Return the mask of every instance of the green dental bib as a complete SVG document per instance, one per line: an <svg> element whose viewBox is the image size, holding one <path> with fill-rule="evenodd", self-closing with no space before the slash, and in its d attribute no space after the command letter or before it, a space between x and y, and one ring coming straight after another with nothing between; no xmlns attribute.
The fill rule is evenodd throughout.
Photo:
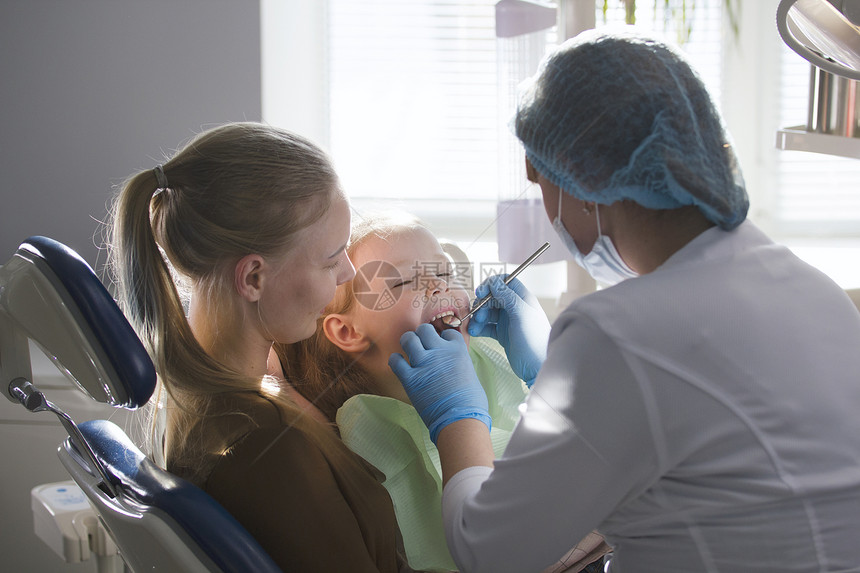
<svg viewBox="0 0 860 573"><path fill-rule="evenodd" d="M430 439L429 432L413 407L393 398L363 394L349 398L337 412L336 421L343 440L349 448L380 470L386 476L383 484L391 496L402 535L409 565L417 570L436 571L457 570L447 548L441 516L441 470L438 451ZM487 395L492 423L491 439L497 458L502 454L519 417L518 408L528 393L526 386L511 370L503 350L497 342L488 338L471 338L469 351L479 379Z"/></svg>

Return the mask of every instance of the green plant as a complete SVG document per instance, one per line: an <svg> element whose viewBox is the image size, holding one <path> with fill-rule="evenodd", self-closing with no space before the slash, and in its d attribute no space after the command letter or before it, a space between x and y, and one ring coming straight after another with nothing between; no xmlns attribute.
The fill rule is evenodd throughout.
<svg viewBox="0 0 860 573"><path fill-rule="evenodd" d="M661 2L663 3L664 28L668 28L670 22L674 22L678 31L678 41L683 44L689 37L692 32L692 17L696 4L695 0L654 0L655 14ZM739 27L740 0L723 0L729 24L735 37L738 35ZM625 22L632 25L636 23L636 0L615 0L619 4L623 4L625 11ZM603 0L602 10L605 22L610 2L609 0Z"/></svg>

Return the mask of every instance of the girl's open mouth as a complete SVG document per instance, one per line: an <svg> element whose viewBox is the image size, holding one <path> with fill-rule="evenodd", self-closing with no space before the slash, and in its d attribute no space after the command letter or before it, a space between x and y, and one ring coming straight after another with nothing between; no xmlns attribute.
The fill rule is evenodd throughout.
<svg viewBox="0 0 860 573"><path fill-rule="evenodd" d="M429 322L436 330L439 333L447 329L458 329L462 323L452 310L447 310L435 315Z"/></svg>

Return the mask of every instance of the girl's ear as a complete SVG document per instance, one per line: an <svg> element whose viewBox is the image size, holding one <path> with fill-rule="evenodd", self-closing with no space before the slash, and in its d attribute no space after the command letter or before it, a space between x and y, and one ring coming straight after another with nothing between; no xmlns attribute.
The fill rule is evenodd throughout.
<svg viewBox="0 0 860 573"><path fill-rule="evenodd" d="M247 301L251 302L255 302L260 299L265 277L265 261L260 255L254 254L250 254L241 258L236 264L234 271L234 285L238 294Z"/></svg>
<svg viewBox="0 0 860 573"><path fill-rule="evenodd" d="M329 314L323 320L323 331L327 339L335 345L346 352L351 353L362 352L368 349L371 342L365 335L356 329L351 319L348 315L340 314Z"/></svg>

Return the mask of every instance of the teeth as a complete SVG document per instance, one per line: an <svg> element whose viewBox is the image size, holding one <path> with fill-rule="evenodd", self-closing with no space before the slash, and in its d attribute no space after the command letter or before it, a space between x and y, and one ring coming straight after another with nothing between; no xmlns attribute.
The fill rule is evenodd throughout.
<svg viewBox="0 0 860 573"><path fill-rule="evenodd" d="M430 321L431 323L437 320L441 320L441 322L447 326L454 328L458 328L462 322L454 315L454 312L449 310L438 314L432 317Z"/></svg>
<svg viewBox="0 0 860 573"><path fill-rule="evenodd" d="M435 320L444 318L445 317L454 316L454 312L449 310L438 314L433 316L430 321L431 322L435 321Z"/></svg>

